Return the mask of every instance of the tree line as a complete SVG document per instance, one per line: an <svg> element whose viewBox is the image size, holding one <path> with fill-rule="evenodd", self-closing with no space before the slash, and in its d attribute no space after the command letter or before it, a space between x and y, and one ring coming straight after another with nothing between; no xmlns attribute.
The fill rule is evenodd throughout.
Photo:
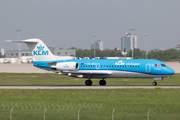
<svg viewBox="0 0 180 120"><path fill-rule="evenodd" d="M150 59L155 59L163 61L169 61L173 59L180 59L180 51L178 51L175 49L160 50L154 49L156 50L152 50L148 51L147 58ZM112 49L104 49L103 51L99 50L95 50L96 57L124 57L124 56L121 52L122 51L116 48ZM78 49L74 47L70 48L71 49L75 49L76 51L76 57L94 57L94 50L92 49L93 50L86 49L82 50L84 49ZM133 58L136 59L145 59L146 57L146 51L142 50L138 49L140 48L135 48L133 51ZM132 57L132 50L130 50L125 56L125 57Z"/></svg>
<svg viewBox="0 0 180 120"><path fill-rule="evenodd" d="M147 55L147 58L150 59L155 59L163 61L169 61L173 59L180 59L180 51L176 51L178 50L172 48L172 49L163 50L159 50L155 49L156 50L150 50ZM140 50L140 49L134 49L133 54L134 52L134 59L144 59L146 55L146 51L141 50L143 51ZM132 49L131 51L127 53L127 56L132 57Z"/></svg>
<svg viewBox="0 0 180 120"><path fill-rule="evenodd" d="M95 52L95 56L98 57L122 57L123 56L121 52L121 51L116 48L112 49L114 50L108 49L104 49L103 51L99 50L96 49ZM87 49L82 50L84 49L78 49L74 47L68 49L75 49L76 51L76 57L94 57L94 49L91 50Z"/></svg>

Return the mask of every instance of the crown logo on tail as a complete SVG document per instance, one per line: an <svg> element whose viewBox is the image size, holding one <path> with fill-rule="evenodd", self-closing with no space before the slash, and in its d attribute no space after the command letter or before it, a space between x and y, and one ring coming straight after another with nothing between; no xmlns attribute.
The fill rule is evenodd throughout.
<svg viewBox="0 0 180 120"><path fill-rule="evenodd" d="M41 51L46 47L39 45L41 46L37 46L37 48L40 52Z"/></svg>

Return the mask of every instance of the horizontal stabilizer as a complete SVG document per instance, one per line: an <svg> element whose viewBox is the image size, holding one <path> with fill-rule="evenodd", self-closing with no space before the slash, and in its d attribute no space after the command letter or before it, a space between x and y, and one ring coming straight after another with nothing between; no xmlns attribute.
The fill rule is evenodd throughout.
<svg viewBox="0 0 180 120"><path fill-rule="evenodd" d="M28 39L24 40L4 40L7 42L14 42L27 43L38 43L39 41L39 39Z"/></svg>

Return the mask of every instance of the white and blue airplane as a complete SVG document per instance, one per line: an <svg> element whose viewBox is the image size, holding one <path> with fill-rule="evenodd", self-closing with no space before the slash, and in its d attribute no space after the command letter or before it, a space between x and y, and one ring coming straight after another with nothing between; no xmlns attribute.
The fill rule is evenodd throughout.
<svg viewBox="0 0 180 120"><path fill-rule="evenodd" d="M73 77L83 78L87 78L86 82L85 80L85 85L89 86L93 85L91 79L96 78L102 79L99 82L100 85L106 85L106 83L105 79L108 78L153 78L154 80L153 85L156 86L157 84L156 80L163 80L164 77L168 77L174 74L174 70L166 66L163 62L158 60L144 59L75 59L63 60L59 57L52 54L46 45L39 39L34 39L29 39L18 41L7 40L10 42L17 42L26 43L29 48L32 52L33 58L33 65L36 67L47 70L52 71Z"/></svg>

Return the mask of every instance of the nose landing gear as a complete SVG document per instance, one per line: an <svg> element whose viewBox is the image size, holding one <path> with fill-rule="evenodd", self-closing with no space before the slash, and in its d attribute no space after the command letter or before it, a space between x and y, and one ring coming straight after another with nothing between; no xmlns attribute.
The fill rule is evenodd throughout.
<svg viewBox="0 0 180 120"><path fill-rule="evenodd" d="M154 86L158 85L157 84L157 82L155 81L151 84Z"/></svg>

